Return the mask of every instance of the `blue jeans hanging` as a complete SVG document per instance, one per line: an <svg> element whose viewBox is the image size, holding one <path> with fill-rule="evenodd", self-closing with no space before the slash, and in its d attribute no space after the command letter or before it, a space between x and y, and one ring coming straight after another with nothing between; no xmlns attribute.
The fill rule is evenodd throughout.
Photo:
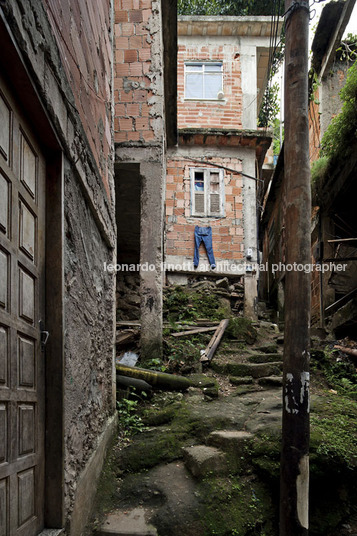
<svg viewBox="0 0 357 536"><path fill-rule="evenodd" d="M195 247L194 252L194 267L197 268L199 263L199 248L201 243L203 242L205 247L210 265L212 269L216 267L215 258L213 253L212 240L212 231L211 227L202 227L196 226L194 234Z"/></svg>

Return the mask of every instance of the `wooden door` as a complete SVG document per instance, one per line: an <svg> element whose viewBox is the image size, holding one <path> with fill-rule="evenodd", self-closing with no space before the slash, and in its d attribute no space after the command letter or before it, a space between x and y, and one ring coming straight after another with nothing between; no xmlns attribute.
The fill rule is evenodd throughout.
<svg viewBox="0 0 357 536"><path fill-rule="evenodd" d="M45 194L45 163L36 139L11 92L6 87L4 81L0 79L0 536L34 536L43 528L44 478L44 353L41 348L39 321L44 319L44 302Z"/></svg>

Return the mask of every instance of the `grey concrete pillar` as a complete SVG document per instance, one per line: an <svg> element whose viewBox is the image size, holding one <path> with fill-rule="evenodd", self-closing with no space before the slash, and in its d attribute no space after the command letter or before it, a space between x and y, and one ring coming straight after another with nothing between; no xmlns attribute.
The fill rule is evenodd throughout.
<svg viewBox="0 0 357 536"><path fill-rule="evenodd" d="M256 194L256 181L250 177L243 176L243 208L245 261L247 265L251 264L252 266L257 264L258 251L257 248L257 217ZM254 320L257 318L257 278L258 274L254 272L246 272L244 283L245 288L244 297L244 315ZM249 151L243 161L243 172L251 177L255 177L255 151Z"/></svg>
<svg viewBox="0 0 357 536"><path fill-rule="evenodd" d="M141 205L141 228L140 261L141 265L140 276L141 308L141 356L143 360L162 357L162 297L163 275L162 269L163 253L164 194L164 169L163 162L146 162L140 164L140 170L142 182Z"/></svg>

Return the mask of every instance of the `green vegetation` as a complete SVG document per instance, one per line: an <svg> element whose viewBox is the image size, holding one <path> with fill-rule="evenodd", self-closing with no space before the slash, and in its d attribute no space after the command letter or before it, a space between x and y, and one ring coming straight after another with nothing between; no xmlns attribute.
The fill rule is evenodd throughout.
<svg viewBox="0 0 357 536"><path fill-rule="evenodd" d="M330 160L328 156L323 156L317 160L312 163L311 172L311 184L313 185L318 183L324 176L328 168Z"/></svg>
<svg viewBox="0 0 357 536"><path fill-rule="evenodd" d="M342 159L347 157L353 149L354 145L357 141L357 60L349 70L344 88L340 92L340 98L343 103L341 112L332 120L323 137L321 143L321 155L330 159L337 158Z"/></svg>
<svg viewBox="0 0 357 536"><path fill-rule="evenodd" d="M357 377L355 367L349 358L337 351L333 351L327 346L324 351L316 351L312 350L311 355L312 355L311 368L315 376L321 376L328 387L336 390L339 395L344 395L345 397L357 400Z"/></svg>
<svg viewBox="0 0 357 536"><path fill-rule="evenodd" d="M272 0L263 1L265 0L178 0L178 15L206 15L217 16L215 15L228 16L263 15L267 16L276 12L276 3ZM284 11L284 3L280 4L280 15L283 15Z"/></svg>
<svg viewBox="0 0 357 536"><path fill-rule="evenodd" d="M117 406L119 417L119 432L122 438L128 438L136 434L145 430L145 426L141 418L138 414L138 400L133 400L125 398L118 402L117 401Z"/></svg>

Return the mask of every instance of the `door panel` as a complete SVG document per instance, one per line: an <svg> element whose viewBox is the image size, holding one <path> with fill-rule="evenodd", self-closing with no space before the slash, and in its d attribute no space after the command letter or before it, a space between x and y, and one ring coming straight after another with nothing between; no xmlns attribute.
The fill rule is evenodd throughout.
<svg viewBox="0 0 357 536"><path fill-rule="evenodd" d="M39 146L17 103L0 78L0 117L2 124L0 139L0 443L0 536L35 536L43 529L44 492L44 355L40 347L39 321L44 320L44 272L45 188L45 162Z"/></svg>

